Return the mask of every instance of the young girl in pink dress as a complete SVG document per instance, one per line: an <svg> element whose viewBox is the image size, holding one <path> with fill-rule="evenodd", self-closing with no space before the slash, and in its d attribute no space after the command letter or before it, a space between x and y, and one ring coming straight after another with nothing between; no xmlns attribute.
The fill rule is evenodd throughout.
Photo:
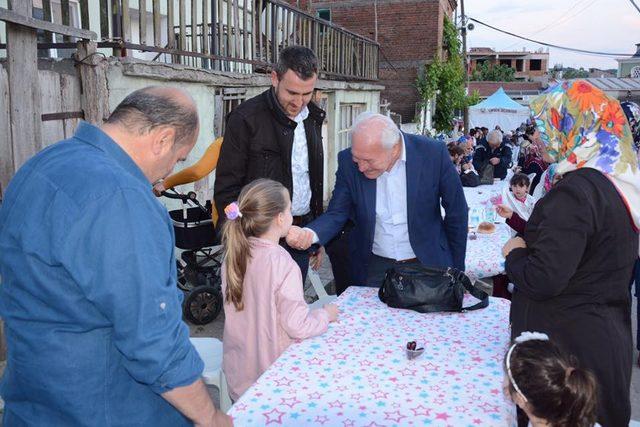
<svg viewBox="0 0 640 427"><path fill-rule="evenodd" d="M319 335L326 331L329 323L336 320L339 311L335 305L329 304L321 309L310 311L304 299L302 278L300 269L287 252L279 244L279 240L286 235L292 223L291 204L289 193L281 184L271 180L259 179L245 186L240 193L238 200L225 208L226 221L223 230L224 260L222 270L222 286L224 297L225 322L223 341L223 366L232 399L237 400L284 351L294 341Z"/></svg>

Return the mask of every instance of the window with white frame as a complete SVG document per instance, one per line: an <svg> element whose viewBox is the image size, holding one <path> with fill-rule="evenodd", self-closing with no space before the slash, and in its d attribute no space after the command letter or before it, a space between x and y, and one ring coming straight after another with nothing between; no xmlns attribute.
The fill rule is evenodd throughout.
<svg viewBox="0 0 640 427"><path fill-rule="evenodd" d="M339 119L340 127L338 133L338 146L336 150L338 152L350 146L349 131L350 130L354 120L357 116L365 110L367 104L361 103L340 103L340 115Z"/></svg>

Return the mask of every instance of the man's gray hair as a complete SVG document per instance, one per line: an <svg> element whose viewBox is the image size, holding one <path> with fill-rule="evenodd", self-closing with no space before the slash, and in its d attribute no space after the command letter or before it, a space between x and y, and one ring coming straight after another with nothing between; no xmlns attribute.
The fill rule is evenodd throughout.
<svg viewBox="0 0 640 427"><path fill-rule="evenodd" d="M378 113L368 112L363 112L356 117L349 133L350 137L371 122L379 122L384 124L382 132L380 136L383 148L388 150L395 146L399 142L401 137L400 130L390 117Z"/></svg>
<svg viewBox="0 0 640 427"><path fill-rule="evenodd" d="M501 143L503 139L503 135L501 131L499 130L493 130L488 133L486 138L488 142L492 141Z"/></svg>
<svg viewBox="0 0 640 427"><path fill-rule="evenodd" d="M186 144L192 142L199 123L197 110L191 105L186 104L163 92L161 87L155 86L149 86L131 93L119 104L111 114L105 123L118 124L125 126L128 131L141 136L159 126L169 126L175 128L175 144Z"/></svg>

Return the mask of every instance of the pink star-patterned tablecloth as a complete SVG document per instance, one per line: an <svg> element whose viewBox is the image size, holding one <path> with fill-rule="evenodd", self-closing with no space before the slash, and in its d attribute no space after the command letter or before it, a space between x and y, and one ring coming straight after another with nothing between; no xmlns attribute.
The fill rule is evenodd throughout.
<svg viewBox="0 0 640 427"><path fill-rule="evenodd" d="M440 313L422 314L406 310L390 309L378 299L376 288L350 287L336 301L341 309L339 323L333 323L324 335L293 344L234 405L229 413L237 426L363 426L515 426L515 406L502 395L503 374L502 361L509 342L509 300L491 298L488 308L466 313ZM425 347L424 355L409 361L405 354L406 343L414 340ZM465 304L472 304L473 296Z"/></svg>
<svg viewBox="0 0 640 427"><path fill-rule="evenodd" d="M511 228L505 223L495 223L496 231L491 234L483 234L470 230L467 239L467 245L465 262L467 275L473 279L488 278L503 273L505 269L505 260L502 254L502 248L507 241L511 238Z"/></svg>
<svg viewBox="0 0 640 427"><path fill-rule="evenodd" d="M491 185L482 185L475 187L463 187L463 189L468 207L480 206L491 199L494 196L501 195L504 188L509 185L507 181L499 181Z"/></svg>
<svg viewBox="0 0 640 427"><path fill-rule="evenodd" d="M502 254L502 247L512 236L510 227L505 223L503 218L496 216L496 232L489 234L475 233L475 228L470 228L468 236L465 262L466 266L466 272L472 279L488 278L503 273L505 260ZM501 196L504 188L509 184L505 181L500 181L492 185L485 185L471 188L467 187L464 188L465 197L472 216L472 208L483 209L487 206L493 206L490 202L491 198Z"/></svg>

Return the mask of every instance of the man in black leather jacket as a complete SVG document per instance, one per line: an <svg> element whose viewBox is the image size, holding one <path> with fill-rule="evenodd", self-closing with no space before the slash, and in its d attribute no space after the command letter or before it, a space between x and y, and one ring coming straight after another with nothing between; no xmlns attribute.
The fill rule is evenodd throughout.
<svg viewBox="0 0 640 427"><path fill-rule="evenodd" d="M272 87L261 94L242 103L228 115L225 134L216 171L214 190L215 205L222 221L224 209L228 204L236 200L243 186L258 178L268 178L282 183L291 193L294 225L303 226L323 212L323 154L321 128L326 113L311 101L318 75L317 59L309 48L298 46L291 46L281 51L278 63L271 75ZM292 249L284 245L301 269L304 281L308 269L309 257L307 252Z"/></svg>
<svg viewBox="0 0 640 427"><path fill-rule="evenodd" d="M511 166L512 160L512 152L508 145L503 142L502 133L498 130L493 130L488 133L486 141L482 141L477 145L473 159L473 165L476 170L482 177L482 171L487 164L493 164L494 178L505 179L508 170Z"/></svg>

